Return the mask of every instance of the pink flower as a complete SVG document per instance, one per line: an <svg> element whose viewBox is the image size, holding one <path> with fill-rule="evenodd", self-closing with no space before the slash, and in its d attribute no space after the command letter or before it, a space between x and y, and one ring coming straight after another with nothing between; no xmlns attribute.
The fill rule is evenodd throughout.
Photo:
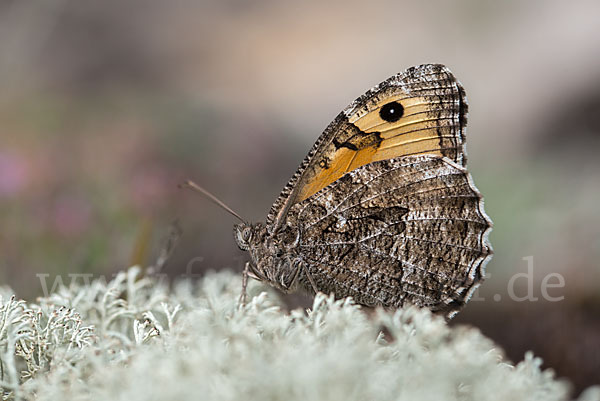
<svg viewBox="0 0 600 401"><path fill-rule="evenodd" d="M29 180L29 168L27 161L22 157L20 155L8 153L0 153L0 198L7 198L17 195L25 187Z"/></svg>

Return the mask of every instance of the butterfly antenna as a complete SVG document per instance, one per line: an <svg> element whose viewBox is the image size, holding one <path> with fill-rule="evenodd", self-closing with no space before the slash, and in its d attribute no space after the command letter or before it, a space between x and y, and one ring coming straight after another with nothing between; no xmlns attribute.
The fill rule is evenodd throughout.
<svg viewBox="0 0 600 401"><path fill-rule="evenodd" d="M192 189L202 194L207 197L216 204L237 218L244 223L247 223L241 216L220 200L214 195L209 192L191 180L187 180L185 183L180 185L180 187L184 187Z"/></svg>

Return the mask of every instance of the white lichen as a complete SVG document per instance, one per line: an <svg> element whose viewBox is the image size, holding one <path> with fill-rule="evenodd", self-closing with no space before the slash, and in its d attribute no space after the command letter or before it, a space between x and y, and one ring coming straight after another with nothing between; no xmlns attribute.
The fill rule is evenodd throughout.
<svg viewBox="0 0 600 401"><path fill-rule="evenodd" d="M554 378L552 372L540 370L541 361L529 354L516 366L507 363L496 345L474 328L448 327L444 321L425 310L411 308L368 315L349 300L334 301L330 296L318 295L309 311L295 310L289 313L283 312L276 295L255 284L251 289L254 296L244 308L237 307L240 284L239 276L228 273L210 274L198 282L181 281L169 288L158 280L141 276L138 268L119 273L110 283L100 280L76 287L62 288L33 304L18 300L14 297L0 296L0 396L10 400L231 400L508 400L567 400L570 385ZM600 389L594 387L582 395L580 400L600 400Z"/></svg>

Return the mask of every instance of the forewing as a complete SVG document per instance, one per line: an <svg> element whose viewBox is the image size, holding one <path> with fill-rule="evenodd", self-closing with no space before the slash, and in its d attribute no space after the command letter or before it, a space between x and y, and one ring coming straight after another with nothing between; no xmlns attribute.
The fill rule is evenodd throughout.
<svg viewBox="0 0 600 401"><path fill-rule="evenodd" d="M273 206L267 218L268 231L273 232L283 224L288 210L291 206L308 198L349 172L372 162L411 155L428 154L443 156L464 167L466 163L464 144L467 106L464 91L450 71L442 65L427 64L411 68L390 78L368 91L340 113L319 138Z"/></svg>
<svg viewBox="0 0 600 401"><path fill-rule="evenodd" d="M287 225L300 227L301 237L300 254L321 292L334 292L338 297L353 296L360 304L399 307L407 302L452 314L466 302L484 275L484 266L492 251L487 236L492 224L483 209L483 201L470 176L464 168L447 158L433 155L425 155L378 161L355 169L310 198L291 207L288 214Z"/></svg>

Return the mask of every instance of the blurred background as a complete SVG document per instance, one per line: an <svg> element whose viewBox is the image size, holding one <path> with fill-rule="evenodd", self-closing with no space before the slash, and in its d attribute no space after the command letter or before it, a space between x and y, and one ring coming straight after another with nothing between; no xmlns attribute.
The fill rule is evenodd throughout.
<svg viewBox="0 0 600 401"><path fill-rule="evenodd" d="M486 201L486 210L496 224L491 239L496 253L488 267L489 277L475 298L453 323L475 325L502 346L511 360L519 361L528 349L545 359L543 364L574 383L575 390L600 381L600 156L600 2L592 1L533 0L529 2L480 0L413 2L386 0L285 2L270 0L157 1L7 0L0 1L0 284L11 286L20 297L33 298L43 291L40 275L48 276L48 288L58 276L68 285L69 274L110 275L134 263L153 264L173 221L178 218L184 234L164 271L172 276L225 268L241 271L245 256L235 245L232 235L233 218L196 194L176 188L188 176L208 188L250 221L263 221L270 206L324 127L349 103L373 85L410 66L431 61L448 65L465 86L470 106L468 136L469 168ZM292 298L291 303L308 304L306 299Z"/></svg>

